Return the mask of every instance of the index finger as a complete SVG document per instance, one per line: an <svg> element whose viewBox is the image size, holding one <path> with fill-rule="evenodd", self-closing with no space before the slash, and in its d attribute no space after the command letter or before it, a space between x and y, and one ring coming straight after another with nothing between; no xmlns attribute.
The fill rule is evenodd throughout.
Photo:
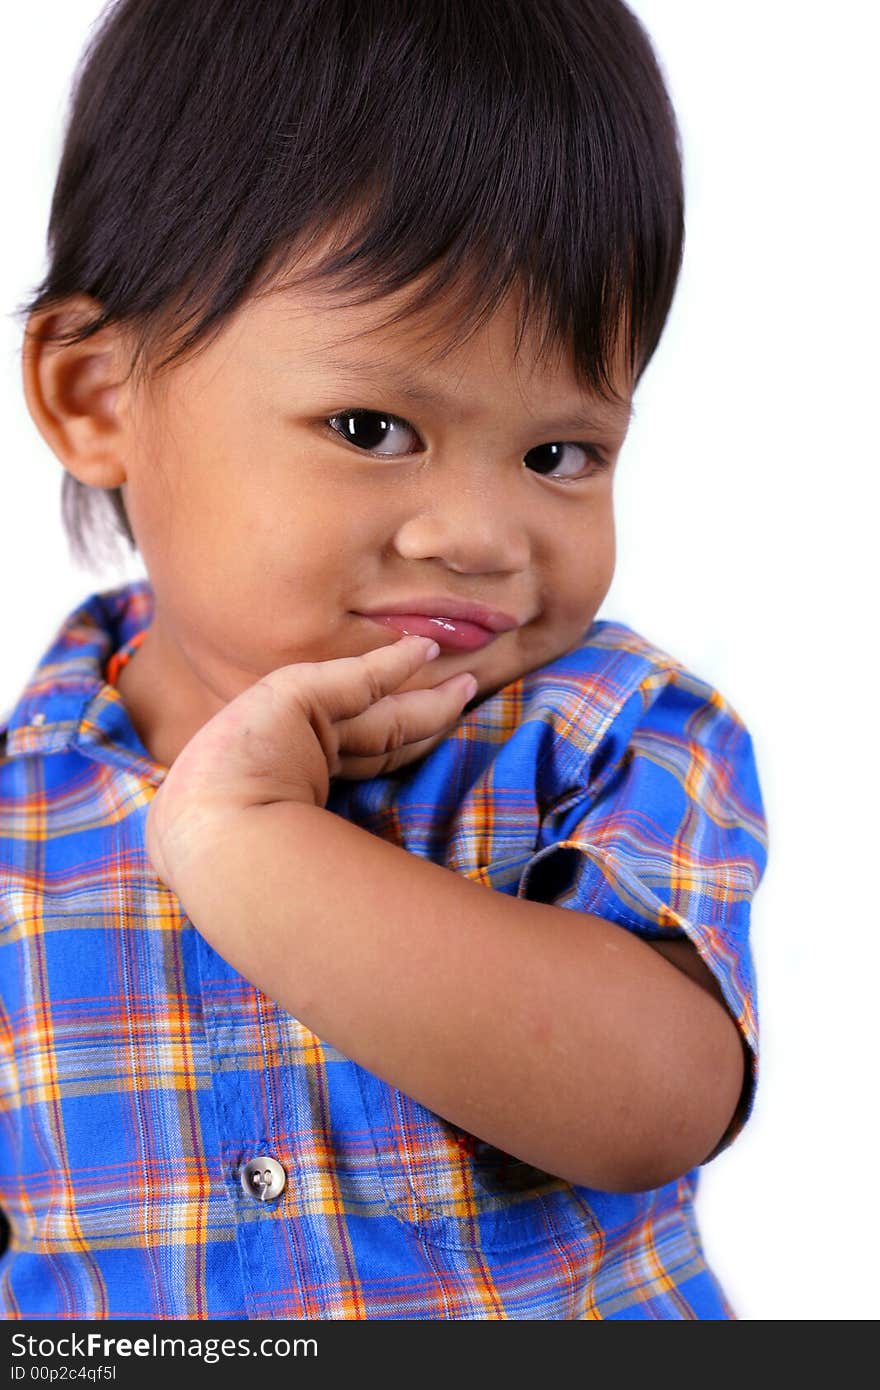
<svg viewBox="0 0 880 1390"><path fill-rule="evenodd" d="M322 662L302 663L286 668L280 668L265 678L279 683L283 691L285 671L296 671L295 694L301 703L309 704L313 700L332 721L355 717L395 690L427 661L435 659L440 654L440 647L433 639L408 633L395 642L382 645L358 656L338 658Z"/></svg>

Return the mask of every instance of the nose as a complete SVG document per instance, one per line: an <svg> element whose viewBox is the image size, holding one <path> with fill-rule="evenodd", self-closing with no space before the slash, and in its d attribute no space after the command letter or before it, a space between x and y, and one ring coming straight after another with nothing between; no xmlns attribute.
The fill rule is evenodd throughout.
<svg viewBox="0 0 880 1390"><path fill-rule="evenodd" d="M465 573L512 572L524 569L529 564L530 548L527 513L521 497L517 497L517 478L508 474L501 480L488 478L486 469L438 469L430 479L423 473L414 501L405 518L397 527L394 544L399 555L406 560L440 560L452 570Z"/></svg>

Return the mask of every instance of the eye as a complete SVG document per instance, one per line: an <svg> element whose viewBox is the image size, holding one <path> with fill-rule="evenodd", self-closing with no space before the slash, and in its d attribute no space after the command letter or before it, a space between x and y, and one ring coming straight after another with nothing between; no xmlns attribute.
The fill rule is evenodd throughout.
<svg viewBox="0 0 880 1390"><path fill-rule="evenodd" d="M351 409L338 412L327 418L327 425L354 446L368 452L375 452L382 456L402 455L411 451L406 447L409 440L418 438L412 426L399 417L376 411L360 409Z"/></svg>
<svg viewBox="0 0 880 1390"><path fill-rule="evenodd" d="M327 426L355 447L379 457L403 456L419 449L419 437L413 427L404 419L385 412L358 408L340 411L325 419ZM522 460L545 477L566 481L592 476L608 468L609 462L595 446L584 443L566 441L543 444L528 451Z"/></svg>
<svg viewBox="0 0 880 1390"><path fill-rule="evenodd" d="M596 447L585 443L567 442L555 442L537 446L527 452L523 461L532 460L541 476L566 480L589 476L608 468L609 462Z"/></svg>

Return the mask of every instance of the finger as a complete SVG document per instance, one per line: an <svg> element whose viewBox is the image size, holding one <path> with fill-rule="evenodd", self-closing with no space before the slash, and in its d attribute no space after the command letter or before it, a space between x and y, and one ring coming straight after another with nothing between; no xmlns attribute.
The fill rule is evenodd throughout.
<svg viewBox="0 0 880 1390"><path fill-rule="evenodd" d="M429 738L382 755L367 757L344 757L341 761L335 777L350 780L366 780L396 771L398 767L411 765L423 757L449 736L450 731L447 729Z"/></svg>
<svg viewBox="0 0 880 1390"><path fill-rule="evenodd" d="M383 645L358 656L339 658L313 663L299 663L287 668L279 668L266 677L283 692L289 671L294 694L310 715L316 712L334 722L356 717L394 691L429 660L439 655L440 648L433 639L408 633L393 643Z"/></svg>
<svg viewBox="0 0 880 1390"><path fill-rule="evenodd" d="M446 728L430 737L381 755L366 757L355 756L342 758L335 776L345 779L362 780L396 771L399 767L412 765L431 751L450 736L451 728Z"/></svg>
<svg viewBox="0 0 880 1390"><path fill-rule="evenodd" d="M413 745L449 730L459 716L464 705L474 695L475 683L472 674L466 672L457 674L431 688L400 693L392 692L355 718L339 722L336 727L340 757L381 756Z"/></svg>

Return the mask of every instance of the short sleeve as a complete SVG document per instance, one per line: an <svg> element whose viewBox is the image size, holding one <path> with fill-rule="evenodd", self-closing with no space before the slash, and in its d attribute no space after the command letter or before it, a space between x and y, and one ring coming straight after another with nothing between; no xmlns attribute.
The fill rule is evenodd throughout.
<svg viewBox="0 0 880 1390"><path fill-rule="evenodd" d="M734 710L714 689L683 670L653 671L624 704L584 763L578 779L549 807L541 822L539 847L523 871L517 895L599 915L652 940L690 939L717 981L746 1046L749 1058L740 1105L727 1131L705 1163L726 1148L740 1132L752 1110L758 1075L758 1025L756 986L750 942L751 903L767 862L767 828L751 737Z"/></svg>

